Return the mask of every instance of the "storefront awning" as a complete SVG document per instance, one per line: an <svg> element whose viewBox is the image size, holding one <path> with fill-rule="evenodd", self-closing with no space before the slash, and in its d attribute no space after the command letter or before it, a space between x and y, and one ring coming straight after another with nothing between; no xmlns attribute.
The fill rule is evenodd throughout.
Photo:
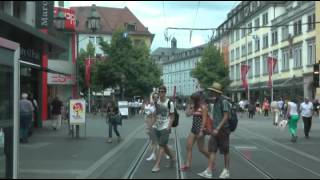
<svg viewBox="0 0 320 180"><path fill-rule="evenodd" d="M64 75L68 76L73 75L68 73L67 73L56 70L49 68L43 68L39 65L30 63L25 61L20 60L19 62L23 65L29 67L43 71L51 73Z"/></svg>
<svg viewBox="0 0 320 180"><path fill-rule="evenodd" d="M43 42L45 42L52 46L56 47L60 49L66 50L68 49L67 44L62 41L44 33L33 27L23 22L12 16L8 15L4 13L0 13L0 26L1 24L0 32L0 36L4 37L13 41L20 43L19 39L23 39L24 38L26 39L31 36L35 37L38 41Z"/></svg>

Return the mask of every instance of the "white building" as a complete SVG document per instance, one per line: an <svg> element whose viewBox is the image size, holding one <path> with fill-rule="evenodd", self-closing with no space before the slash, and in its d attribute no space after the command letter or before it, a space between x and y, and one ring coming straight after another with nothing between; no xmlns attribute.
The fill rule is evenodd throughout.
<svg viewBox="0 0 320 180"><path fill-rule="evenodd" d="M315 2L292 1L243 1L228 14L228 18L219 28L217 40L221 39L221 37L228 37L229 41L229 59L230 79L233 81L229 88L230 95L236 100L243 98L247 98L247 93L242 86L240 69L241 65L246 64L250 65L250 70L248 74L248 78L250 93L250 98L254 100L272 96L268 84L269 77L268 73L267 58L269 54L273 54L278 60L273 77L274 86L274 97L285 96L290 96L299 97L306 96L313 97L313 92L312 79L313 65L315 62L315 26L310 23L315 21Z"/></svg>
<svg viewBox="0 0 320 180"><path fill-rule="evenodd" d="M199 86L197 80L191 77L191 71L195 68L197 63L200 61L203 49L204 49L205 45L203 45L189 49L176 49L176 42L175 37L172 42L172 47L170 52L170 49L160 48L155 51L152 55L153 59L158 63L162 64L162 79L164 84L167 88L167 96L174 96L174 90L176 87L176 96L189 96L197 90ZM162 50L162 56L157 54Z"/></svg>

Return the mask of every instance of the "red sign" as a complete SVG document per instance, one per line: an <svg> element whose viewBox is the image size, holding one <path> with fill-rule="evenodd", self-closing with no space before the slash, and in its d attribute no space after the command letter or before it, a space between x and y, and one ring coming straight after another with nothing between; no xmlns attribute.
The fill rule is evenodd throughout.
<svg viewBox="0 0 320 180"><path fill-rule="evenodd" d="M54 10L54 16L57 16L59 11L59 10L63 12L66 19L65 24L65 29L70 30L75 30L76 26L76 19L74 10L70 9L63 8L59 7L55 7Z"/></svg>

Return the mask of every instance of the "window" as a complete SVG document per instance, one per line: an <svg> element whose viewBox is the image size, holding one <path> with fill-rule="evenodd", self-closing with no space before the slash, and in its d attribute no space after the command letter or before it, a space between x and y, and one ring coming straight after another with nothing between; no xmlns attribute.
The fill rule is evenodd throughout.
<svg viewBox="0 0 320 180"><path fill-rule="evenodd" d="M263 14L262 19L263 17L263 21L262 25L267 25L268 23L268 13L264 13L266 14Z"/></svg>
<svg viewBox="0 0 320 180"><path fill-rule="evenodd" d="M231 43L234 43L234 32L233 30L230 34L230 39Z"/></svg>
<svg viewBox="0 0 320 180"><path fill-rule="evenodd" d="M297 45L294 47L293 54L294 64L294 68L302 68L303 64L302 63L302 45L300 44L301 45Z"/></svg>
<svg viewBox="0 0 320 180"><path fill-rule="evenodd" d="M268 73L268 63L267 58L268 60L268 54L264 54L262 57L263 67L263 75L269 74Z"/></svg>
<svg viewBox="0 0 320 180"><path fill-rule="evenodd" d="M254 60L250 59L248 61L249 68L248 77L251 78L253 77L253 61Z"/></svg>
<svg viewBox="0 0 320 180"><path fill-rule="evenodd" d="M274 68L274 73L278 73L279 71L279 61L278 54L278 50L276 50L272 52L273 57L278 60L277 61L277 62Z"/></svg>
<svg viewBox="0 0 320 180"><path fill-rule="evenodd" d="M235 80L234 74L235 76L234 71L234 67L236 66L231 66L230 71L230 80Z"/></svg>
<svg viewBox="0 0 320 180"><path fill-rule="evenodd" d="M236 80L240 80L240 64L237 64L236 67Z"/></svg>
<svg viewBox="0 0 320 180"><path fill-rule="evenodd" d="M136 29L136 25L135 24L131 24L127 23L126 26L126 30L129 31L135 31Z"/></svg>
<svg viewBox="0 0 320 180"><path fill-rule="evenodd" d="M315 64L316 60L315 54L316 54L315 40L311 40L307 42L307 46L308 50L307 48L308 58L308 65L312 65Z"/></svg>
<svg viewBox="0 0 320 180"><path fill-rule="evenodd" d="M282 26L282 41L287 40L289 36L289 27L288 26L284 26L283 28Z"/></svg>
<svg viewBox="0 0 320 180"><path fill-rule="evenodd" d="M246 31L245 27L242 28L245 28L241 30L241 36L242 38L245 37L246 33Z"/></svg>
<svg viewBox="0 0 320 180"><path fill-rule="evenodd" d="M255 39L255 50L256 52L260 50L260 38L257 36Z"/></svg>
<svg viewBox="0 0 320 180"><path fill-rule="evenodd" d="M95 37L90 36L89 39L89 40L94 46L95 42Z"/></svg>
<svg viewBox="0 0 320 180"><path fill-rule="evenodd" d="M241 47L242 51L242 57L246 56L247 52L246 51L246 45L242 45L242 49Z"/></svg>
<svg viewBox="0 0 320 180"><path fill-rule="evenodd" d="M278 44L278 34L277 30L276 30L272 32L272 45L274 45Z"/></svg>
<svg viewBox="0 0 320 180"><path fill-rule="evenodd" d="M252 54L252 42L251 40L248 44L248 53L249 55Z"/></svg>
<svg viewBox="0 0 320 180"><path fill-rule="evenodd" d="M260 25L260 18L258 18L260 17L256 18L254 22L255 30L256 31L260 28L258 28Z"/></svg>
<svg viewBox="0 0 320 180"><path fill-rule="evenodd" d="M260 76L260 57L255 57L255 74L256 78L258 76Z"/></svg>
<svg viewBox="0 0 320 180"><path fill-rule="evenodd" d="M265 34L263 37L263 48L262 46L263 49L268 48L268 44L269 46L268 41L268 34Z"/></svg>
<svg viewBox="0 0 320 180"><path fill-rule="evenodd" d="M249 30L248 28L248 34L251 34L252 32L252 23L249 23L248 26Z"/></svg>
<svg viewBox="0 0 320 180"><path fill-rule="evenodd" d="M240 48L238 48L240 47L236 48L236 59L239 59L240 57Z"/></svg>
<svg viewBox="0 0 320 180"><path fill-rule="evenodd" d="M282 58L281 62L282 66L282 71L288 71L289 69L289 53L288 48L284 48L283 50L282 48Z"/></svg>
<svg viewBox="0 0 320 180"><path fill-rule="evenodd" d="M302 22L303 21L299 20L295 22L294 23L294 36L301 35L302 33Z"/></svg>
<svg viewBox="0 0 320 180"><path fill-rule="evenodd" d="M239 35L240 31L238 28L235 32L236 32L236 41L240 40L239 39L240 33Z"/></svg>
<svg viewBox="0 0 320 180"><path fill-rule="evenodd" d="M315 28L315 14L311 14L313 15L309 15L308 18L308 31L314 30Z"/></svg>
<svg viewBox="0 0 320 180"><path fill-rule="evenodd" d="M234 50L231 50L231 61L232 63L235 59L235 57Z"/></svg>

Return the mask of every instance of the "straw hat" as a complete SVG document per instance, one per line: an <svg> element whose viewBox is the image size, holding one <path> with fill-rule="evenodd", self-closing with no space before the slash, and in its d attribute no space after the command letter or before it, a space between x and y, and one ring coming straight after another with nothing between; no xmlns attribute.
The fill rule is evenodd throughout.
<svg viewBox="0 0 320 180"><path fill-rule="evenodd" d="M217 93L222 94L223 93L222 90L222 85L220 83L214 82L211 87L208 88L208 89Z"/></svg>

